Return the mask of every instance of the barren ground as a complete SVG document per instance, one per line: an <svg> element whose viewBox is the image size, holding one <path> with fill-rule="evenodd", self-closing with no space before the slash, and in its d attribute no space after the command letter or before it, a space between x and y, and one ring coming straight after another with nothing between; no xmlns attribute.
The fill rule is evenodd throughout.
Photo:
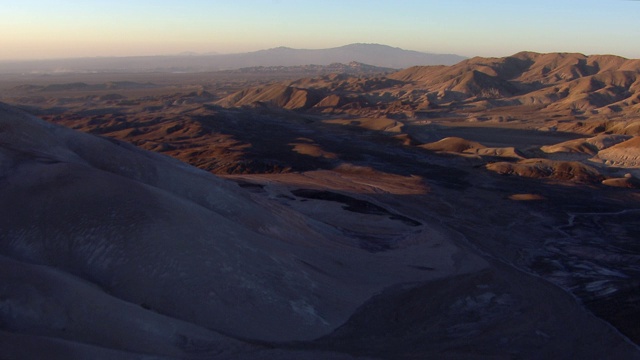
<svg viewBox="0 0 640 360"><path fill-rule="evenodd" d="M132 149L120 154L123 145L96 143L56 129L62 140L53 148L11 130L18 127L5 110L1 144L4 158L23 173L3 164L4 211L2 266L47 275L112 309L155 322L158 330L144 347L95 335L115 328L127 335L125 316L91 335L81 335L92 325L81 324L65 335L58 325L22 327L17 320L3 327L0 345L20 355L18 344L40 344L46 348L113 357L142 353L170 357L210 358L217 351L218 358L367 358L537 358L562 356L639 358L640 324L640 222L639 166L635 166L638 113L632 108L606 115L604 111L536 105L487 106L483 99L460 100L421 109L407 99L413 89L419 96L421 87L398 82L406 75L350 79L337 76L296 81L295 74L243 76L215 73L126 75L110 74L4 78L0 90L0 99L53 123L168 155L204 170L196 173ZM97 203L143 215L145 228L157 238L158 260L167 261L175 251L180 253L165 270L170 286L139 269L104 280L111 273L78 269L51 255L24 255L19 245L34 213L42 215L41 237L62 222L67 233L75 235L76 206L94 208L79 197L66 204L51 202L51 211L67 211L53 215L35 211L47 196L26 195L42 188L59 197L57 175L44 175L31 185L20 185L29 175L50 173L53 160L70 166L76 186L89 195L91 186L106 186ZM292 101L290 93L272 94L274 99L234 106L228 102L246 88L273 89L272 84L308 84ZM331 108L297 106L329 88L336 92L360 92L363 98L331 102ZM131 236L142 248L123 243L110 250L129 249L132 263L150 245L147 233L122 231L119 236ZM231 267L254 287L238 285L213 263L239 259ZM215 238L214 245L193 240L183 252L171 242L185 234ZM150 196L121 202L121 192L132 186ZM169 326L181 330L187 343L175 345L164 332ZM151 166L127 169L113 165L145 158ZM137 281L146 281L156 299L134 290ZM34 280L13 273L8 278L15 286ZM29 293L6 289L4 295L15 300ZM3 315L29 317L6 306ZM145 329L134 327L136 336L150 336ZM175 293L193 290L193 300ZM151 210L144 205L150 198L158 205ZM49 132L40 124L29 131ZM12 215L11 205L26 210ZM548 150L566 142L558 153ZM105 161L97 154L114 154ZM69 157L67 148L82 158ZM179 308L191 304L193 312ZM57 292L53 299L67 299Z"/></svg>

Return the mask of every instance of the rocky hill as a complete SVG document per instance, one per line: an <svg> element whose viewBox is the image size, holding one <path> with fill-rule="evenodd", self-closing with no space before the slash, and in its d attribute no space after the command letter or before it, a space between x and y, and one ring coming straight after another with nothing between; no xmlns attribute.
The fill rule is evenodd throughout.
<svg viewBox="0 0 640 360"><path fill-rule="evenodd" d="M363 80L357 77L323 78L292 83L297 88L312 88L324 95L317 102L329 95L360 100L338 102L336 112L345 107L353 107L352 103L356 102L359 113L379 114L381 109L387 110L391 108L412 112L443 107L450 110L462 106L479 110L486 110L498 107L532 106L545 111L566 112L571 115L589 114L616 115L632 115L640 113L640 60L630 60L615 56L586 56L579 54L541 54L524 52L503 58L472 58L451 66L423 66L413 67L390 74L383 78ZM237 94L224 105L243 105L264 100L241 99L241 95ZM316 104L308 103L307 108Z"/></svg>

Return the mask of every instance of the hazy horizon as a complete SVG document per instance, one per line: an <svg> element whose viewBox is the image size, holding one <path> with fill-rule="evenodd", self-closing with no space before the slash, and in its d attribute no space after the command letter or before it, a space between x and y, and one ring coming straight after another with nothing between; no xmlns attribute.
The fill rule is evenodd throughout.
<svg viewBox="0 0 640 360"><path fill-rule="evenodd" d="M27 60L99 57L174 55L186 52L228 54L255 51L283 46L300 49L317 49L337 47L353 43L374 43L423 52L455 54L465 56L506 56L522 51L549 52L577 52L587 54L612 54L630 58L640 58L640 49L635 45L640 32L634 24L640 9L640 2L623 0L551 1L528 2L455 0L447 2L431 1L405 1L400 3L390 1L350 2L326 1L319 6L308 1L277 0L212 3L199 0L186 0L180 3L140 0L124 1L118 0L107 3L79 3L69 0L26 0L5 4L0 17L0 30L4 35L0 41L0 60Z"/></svg>
<svg viewBox="0 0 640 360"><path fill-rule="evenodd" d="M437 52L412 49L408 49L396 46L392 44L373 43L361 42L347 43L339 45L319 48L307 47L294 47L282 45L274 46L266 48L259 48L242 51L223 52L213 51L202 52L187 50L181 52L167 53L133 54L111 55L79 56L65 56L45 58L29 58L6 59L0 58L0 62L41 61L50 61L72 59L89 59L112 58L143 57L161 57L184 56L206 56L229 55L237 55L268 50L272 50L280 48L285 48L297 50L322 50L345 47L352 45L362 44L369 45L378 45L388 47L396 48L404 50L421 52L426 54L431 53L439 55L460 55L458 54L446 54Z"/></svg>

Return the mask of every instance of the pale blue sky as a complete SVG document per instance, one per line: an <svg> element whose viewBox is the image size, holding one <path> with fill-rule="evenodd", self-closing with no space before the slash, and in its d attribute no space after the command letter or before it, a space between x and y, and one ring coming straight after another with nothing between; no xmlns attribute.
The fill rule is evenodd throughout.
<svg viewBox="0 0 640 360"><path fill-rule="evenodd" d="M12 59L173 54L187 51L228 53L250 51L282 46L298 48L319 48L334 47L356 42L379 43L419 51L458 54L468 56L505 56L524 50L543 52L579 52L587 54L615 54L632 58L640 58L640 1L618 0L548 0L532 1L500 0L384 1L314 0L238 0L216 1L192 0L121 0L101 1L79 0L1 0L0 22L0 59Z"/></svg>

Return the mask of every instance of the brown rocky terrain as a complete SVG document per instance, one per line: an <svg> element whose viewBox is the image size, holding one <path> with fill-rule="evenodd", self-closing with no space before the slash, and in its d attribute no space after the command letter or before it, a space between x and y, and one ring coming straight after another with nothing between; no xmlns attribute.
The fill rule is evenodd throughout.
<svg viewBox="0 0 640 360"><path fill-rule="evenodd" d="M302 164L292 165L264 153L274 152L270 142L283 136L282 130L294 123L301 128L310 123L322 123L361 128L386 134L393 133L395 138L423 149L490 161L541 158L550 160L549 164L572 167L562 161L580 161L601 175L589 177L590 181L622 175L622 170L638 177L636 145L608 149L617 142L640 134L639 116L638 61L612 56L586 56L578 54L542 54L523 52L504 58L472 58L451 66L428 66L408 68L388 75L339 74L272 82L268 77L247 75L246 80L230 82L230 73L212 74L200 81L190 75L159 84L147 75L145 81L111 81L95 84L79 82L15 86L4 91L5 100L30 107L34 113L71 127L124 139L149 150L164 152L216 173L291 171ZM296 158L310 148L287 136L278 155ZM475 144L463 150L448 148L455 145L441 143L445 137ZM337 162L336 157L313 156L315 164L311 168ZM253 122L253 129L246 128L246 121L234 121L230 119L252 117L263 119ZM250 134L256 130L269 135L266 140ZM314 152L324 152L316 142ZM578 178L564 175L559 180ZM563 172L551 171L551 178ZM305 131L295 131L303 138Z"/></svg>
<svg viewBox="0 0 640 360"><path fill-rule="evenodd" d="M170 237L192 234L187 251L213 255L223 243L231 259L250 257L256 264L238 271L251 286L215 282L195 275L202 271L225 278L224 271L201 258L195 270L188 270L189 257L183 254L162 271L184 292L200 287L216 292L221 286L247 302L235 304L233 299L198 290L195 301L173 293L171 287L153 286L157 298L147 299L143 292L132 292L119 271L110 283L100 282L110 271L86 273L90 261L78 254L76 267L66 268L40 252L21 255L18 237L25 229L13 230L14 242L4 247L2 255L36 272L62 269L77 276L56 281L106 284L106 293L136 304L135 316L167 315L153 320L187 334L175 347L150 349L167 342L167 333L156 333L146 349L132 343L115 346L112 340L82 334L88 324L73 329L77 342L111 349L177 357L200 348L198 338L225 349L223 358L291 358L319 356L390 358L539 358L543 356L638 358L640 310L637 305L640 276L637 215L640 208L640 91L640 61L617 57L522 52L506 58L472 58L451 66L413 67L389 74L328 74L299 77L285 71L280 74L140 74L123 79L115 73L7 80L0 89L2 100L56 125L50 129L40 122L19 133L14 109L2 129L6 195L17 205L21 194L58 184L67 190L63 166L70 166L75 184L109 190L99 204L130 207L134 213L148 214L145 229L162 228L159 257L172 253ZM130 187L149 190L160 207L153 211L137 206L147 200L121 195ZM16 337L28 343L45 330L17 330L18 322L3 330L5 343ZM25 187L11 169L24 165L24 176L49 169L52 173ZM62 222L55 213L86 206L98 216L108 216L80 200L46 215L47 224ZM188 170L158 155L150 155L125 143L166 155L200 168ZM241 245L216 235L218 225L229 234L241 234ZM151 247L145 235L129 234L123 218L122 238L130 236ZM59 125L100 136L94 140L59 129ZM46 329L47 338L67 338L57 325ZM141 270L133 276L139 281L162 282ZM282 330L273 318L258 312L267 307L287 326ZM5 207L7 229L21 222ZM245 311L255 311L256 324L240 316ZM228 311L204 311L212 301ZM211 247L197 233L216 239ZM193 314L181 308L186 303L195 304ZM182 273L195 276L182 285ZM142 159L152 159L155 166L147 168Z"/></svg>

